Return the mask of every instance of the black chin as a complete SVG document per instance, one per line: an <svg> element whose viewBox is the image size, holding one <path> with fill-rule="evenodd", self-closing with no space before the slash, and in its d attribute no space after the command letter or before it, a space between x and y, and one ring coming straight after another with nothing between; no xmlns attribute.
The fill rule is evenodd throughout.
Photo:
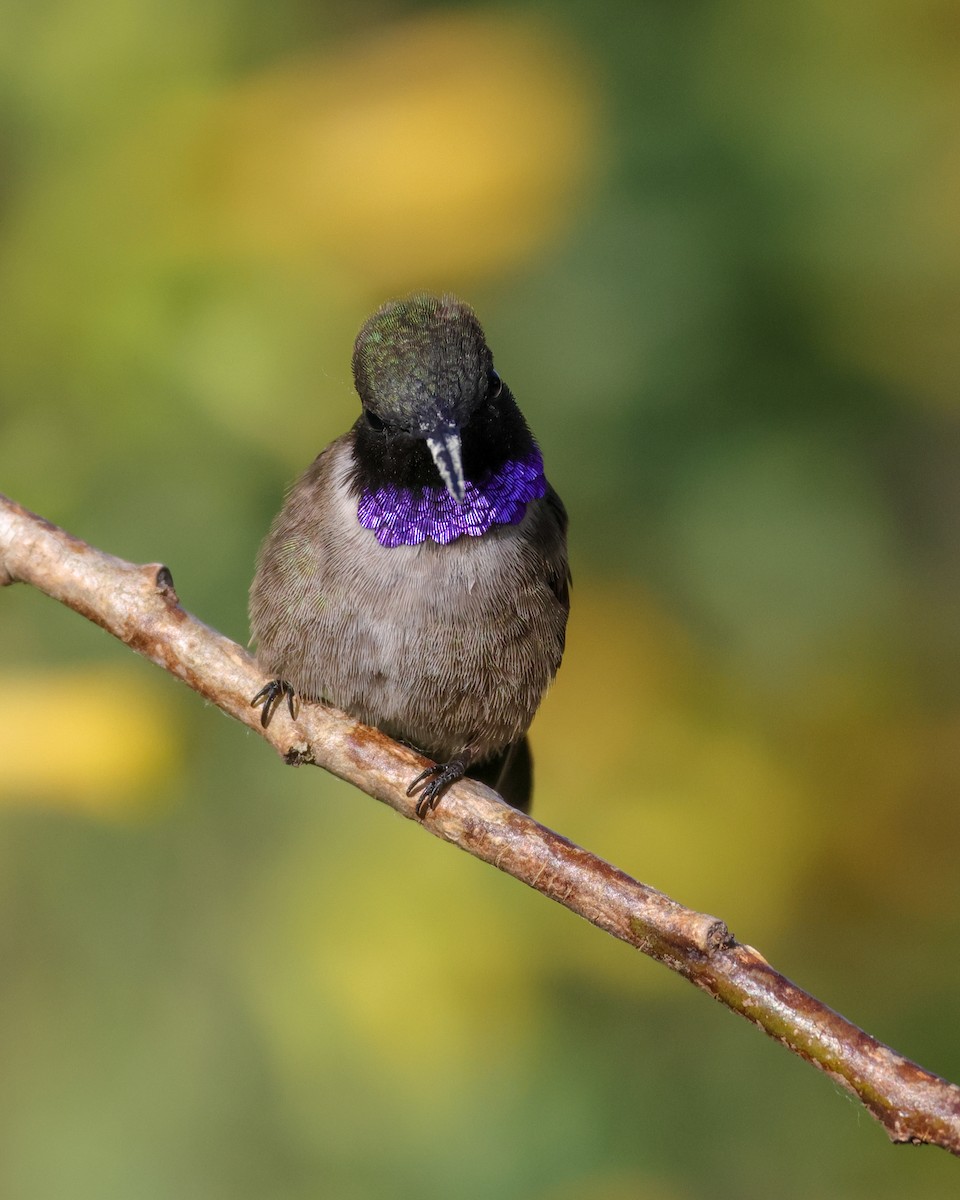
<svg viewBox="0 0 960 1200"><path fill-rule="evenodd" d="M356 494L389 486L413 490L444 487L425 441L402 432L374 429L362 415L353 428L355 448L351 484ZM500 394L483 405L461 431L464 475L468 481L480 484L507 461L525 457L533 447L532 436L508 389L505 385Z"/></svg>

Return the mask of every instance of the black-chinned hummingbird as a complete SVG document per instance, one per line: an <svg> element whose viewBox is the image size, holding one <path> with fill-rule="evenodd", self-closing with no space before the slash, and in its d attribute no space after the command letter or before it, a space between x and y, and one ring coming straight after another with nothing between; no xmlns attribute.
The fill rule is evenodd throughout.
<svg viewBox="0 0 960 1200"><path fill-rule="evenodd" d="M496 371L481 327L472 309L452 296L419 295L383 305L361 328L353 353L353 372L363 411L352 429L325 448L294 486L260 550L249 607L258 663L273 680L251 702L263 705L264 725L285 696L330 703L436 760L409 785L421 817L464 775L486 782L517 808L529 809L533 774L526 732L561 661L569 604L565 509L544 475L541 453L509 390Z"/></svg>

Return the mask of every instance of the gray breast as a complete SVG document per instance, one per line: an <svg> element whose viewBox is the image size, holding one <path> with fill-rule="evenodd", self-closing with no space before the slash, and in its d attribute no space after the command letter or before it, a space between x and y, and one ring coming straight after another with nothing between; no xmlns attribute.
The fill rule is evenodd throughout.
<svg viewBox="0 0 960 1200"><path fill-rule="evenodd" d="M260 663L267 673L289 680L300 696L328 701L443 760L467 748L479 760L517 739L526 730L562 655L566 608L550 585L551 576L566 569L562 532L542 501L534 503L519 526L497 526L481 538L464 537L444 547L430 542L385 549L357 520L357 498L350 493L351 442L348 434L323 453L293 489L263 548L252 593L251 612Z"/></svg>

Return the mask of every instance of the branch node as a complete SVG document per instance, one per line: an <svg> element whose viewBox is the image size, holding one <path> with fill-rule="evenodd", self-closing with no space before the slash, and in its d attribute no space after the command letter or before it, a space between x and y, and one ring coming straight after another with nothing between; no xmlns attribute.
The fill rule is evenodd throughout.
<svg viewBox="0 0 960 1200"><path fill-rule="evenodd" d="M707 954L712 955L731 948L736 944L736 940L726 923L716 918L707 929L704 941L704 947Z"/></svg>
<svg viewBox="0 0 960 1200"><path fill-rule="evenodd" d="M154 583L157 590L168 603L179 604L179 599L176 592L172 574L169 568L163 564L151 564L145 569L150 573L154 573Z"/></svg>

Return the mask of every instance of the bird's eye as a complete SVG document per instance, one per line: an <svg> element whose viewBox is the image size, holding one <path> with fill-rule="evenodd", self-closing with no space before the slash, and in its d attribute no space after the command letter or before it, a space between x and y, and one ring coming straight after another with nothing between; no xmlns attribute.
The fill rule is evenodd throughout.
<svg viewBox="0 0 960 1200"><path fill-rule="evenodd" d="M499 374L495 369L491 368L488 376L491 399L498 397L502 391L503 387L503 383Z"/></svg>
<svg viewBox="0 0 960 1200"><path fill-rule="evenodd" d="M386 425L377 414L368 408L364 408L364 415L370 428L377 432L382 432L386 429Z"/></svg>

